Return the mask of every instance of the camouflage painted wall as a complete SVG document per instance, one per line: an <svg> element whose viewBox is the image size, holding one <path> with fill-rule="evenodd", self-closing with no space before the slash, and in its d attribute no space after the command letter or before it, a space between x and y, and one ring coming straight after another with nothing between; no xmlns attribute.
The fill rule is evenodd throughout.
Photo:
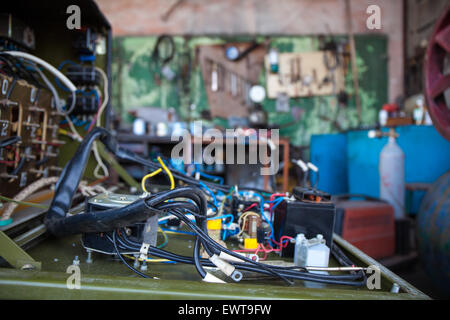
<svg viewBox="0 0 450 320"><path fill-rule="evenodd" d="M113 106L127 121L131 121L127 111L133 108L145 106L160 107L166 109L173 107L184 120L195 120L201 118L201 111L209 108L200 70L193 59L193 67L187 84L178 77L171 82L163 78L159 84L154 77L155 72L160 71L150 66L151 56L157 37L150 37L119 37L114 39L113 84ZM266 99L263 106L268 113L270 123L281 126L280 134L291 139L292 144L299 146L308 146L311 134L331 133L354 128L357 124L357 115L353 97L345 108L339 107L335 96L299 98L289 100L291 112L285 113L275 112L275 99ZM378 110L388 99L388 80L387 37L378 35L356 36L357 63L359 75L363 125L372 125L376 123ZM169 64L170 68L178 74L182 66L182 52L188 52L194 60L196 46L200 44L212 44L251 40L244 37L225 38L221 37L197 37L185 38L177 35L174 39L177 49L174 59ZM316 37L271 37L271 46L275 46L282 52L304 52L318 50L319 42ZM351 95L353 91L351 72L347 72L346 91ZM223 119L212 119L215 124L226 127L228 122ZM340 128L335 127L327 118L336 118ZM261 84L265 85L265 75L263 71L259 79ZM187 85L190 91L186 92L182 88ZM297 121L293 115L300 115Z"/></svg>

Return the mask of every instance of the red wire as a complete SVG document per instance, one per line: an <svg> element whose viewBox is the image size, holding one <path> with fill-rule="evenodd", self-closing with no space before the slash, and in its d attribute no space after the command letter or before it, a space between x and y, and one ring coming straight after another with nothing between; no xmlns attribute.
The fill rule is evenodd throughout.
<svg viewBox="0 0 450 320"><path fill-rule="evenodd" d="M245 209L244 208L243 213L249 210L257 205L257 203L253 203L253 204L249 206Z"/></svg>
<svg viewBox="0 0 450 320"><path fill-rule="evenodd" d="M2 160L1 162L0 160L0 163L8 165L14 165L15 163L15 161L6 161Z"/></svg>
<svg viewBox="0 0 450 320"><path fill-rule="evenodd" d="M280 197L284 197L287 195L280 193L276 194L272 194L270 197L270 202L272 202L275 198ZM274 204L272 203L270 203L269 208L269 210L271 210Z"/></svg>

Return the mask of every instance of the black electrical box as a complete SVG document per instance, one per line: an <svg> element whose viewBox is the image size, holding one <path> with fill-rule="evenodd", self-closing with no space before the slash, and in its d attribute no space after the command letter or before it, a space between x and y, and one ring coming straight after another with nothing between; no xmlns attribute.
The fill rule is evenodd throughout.
<svg viewBox="0 0 450 320"><path fill-rule="evenodd" d="M300 201L296 199L294 200L285 200L278 205L275 209L274 218L274 237L278 242L281 236L285 235L295 238L297 234L304 233L307 239L312 238L319 234L323 235L327 246L331 248L332 243L336 209L334 203L327 201L318 202L314 201ZM295 244L289 243L287 247L282 252L282 256L287 257L292 257L294 253Z"/></svg>
<svg viewBox="0 0 450 320"><path fill-rule="evenodd" d="M100 74L96 70L94 66L71 66L67 68L66 76L75 84L78 85L99 85L100 81Z"/></svg>
<svg viewBox="0 0 450 320"><path fill-rule="evenodd" d="M89 96L81 95L81 94L76 96L75 105L75 107L72 113L72 115L89 115L96 114L98 111L99 106L98 105L97 98L93 95ZM69 96L67 102L69 106L71 105L73 100L72 96Z"/></svg>

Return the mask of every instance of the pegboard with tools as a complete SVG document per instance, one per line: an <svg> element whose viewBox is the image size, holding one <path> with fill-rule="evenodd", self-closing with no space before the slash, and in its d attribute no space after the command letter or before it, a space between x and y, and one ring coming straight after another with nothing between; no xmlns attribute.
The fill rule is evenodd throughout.
<svg viewBox="0 0 450 320"><path fill-rule="evenodd" d="M285 94L292 98L299 97L330 95L336 94L344 88L345 76L344 69L340 63L335 53L328 51L319 51L315 52L291 53L280 53L278 56L278 68L277 72L270 72L271 68L268 55L265 59L265 65L267 72L266 82L268 95L269 98L276 98L281 94Z"/></svg>
<svg viewBox="0 0 450 320"><path fill-rule="evenodd" d="M0 144L0 194L7 196L13 196L20 190L34 181L43 177L59 175L61 168L57 167L57 160L59 147L63 142L58 140L58 134L60 115L54 105L52 97L49 91L35 86L22 79L15 79L0 73Z"/></svg>
<svg viewBox="0 0 450 320"><path fill-rule="evenodd" d="M230 60L225 57L224 46L220 45L204 45L198 46L198 58L201 69L212 117L217 117L227 118L231 115L238 117L247 117L252 103L249 96L249 92L252 86L258 83L258 78L263 67L264 62L265 46L261 44L255 47L242 58L238 60ZM244 52L249 49L252 45L251 43L230 43L227 45L236 47L240 52Z"/></svg>

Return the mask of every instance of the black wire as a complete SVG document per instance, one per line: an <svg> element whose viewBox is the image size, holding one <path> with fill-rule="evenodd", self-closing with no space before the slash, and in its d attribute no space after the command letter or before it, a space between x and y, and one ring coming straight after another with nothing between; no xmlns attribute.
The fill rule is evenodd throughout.
<svg viewBox="0 0 450 320"><path fill-rule="evenodd" d="M141 276L145 278L150 278L150 277L142 273L134 268L128 264L122 256L117 246L116 239L116 232L114 229L113 234L113 242L115 250L118 256L123 263L131 270Z"/></svg>
<svg viewBox="0 0 450 320"><path fill-rule="evenodd" d="M301 272L288 269L298 268L302 267L292 267L270 266L272 268L279 269L282 274L293 279L340 285L361 286L365 284L365 279L361 281L344 281L348 279L358 279L362 276L356 275L325 275L308 273L304 271ZM182 256L159 249L154 247L150 247L149 252L153 256L170 260L177 262L189 264L194 264L194 260L190 257ZM237 269L274 276L270 272L255 267L248 264L238 263L233 263ZM216 267L208 259L200 259L201 264L210 267ZM137 247L126 247L129 249L137 251L139 250L139 243ZM121 234L125 241L129 241L124 233Z"/></svg>
<svg viewBox="0 0 450 320"><path fill-rule="evenodd" d="M276 269L283 273L287 276L294 277L302 276L302 281L305 277L309 277L305 280L321 279L326 280L336 280L338 281L344 279L358 279L362 277L359 275L327 275L308 273L306 269L298 266L287 267L279 266L270 266L271 268ZM150 247L149 253L154 256L171 260L183 263L193 264L192 258L175 254L155 247ZM127 249L139 251L141 244L135 242L127 238L127 236L122 232L123 239L126 243L121 242L119 237L118 239ZM232 263L238 268L244 270L271 275L269 272L254 267L247 264L237 263ZM215 267L208 259L201 259L202 264L206 266ZM344 283L351 285L361 285L361 282L356 283L352 282L350 283ZM291 269L302 269L301 273Z"/></svg>
<svg viewBox="0 0 450 320"><path fill-rule="evenodd" d="M209 235L199 228L181 213L176 210L173 210L172 213L181 219L199 236L207 243L214 248L219 252L222 251L232 256L236 257L245 261L256 265L265 270L270 272L271 274L279 277L289 284L294 284L290 280L271 269L265 265L257 262L225 248L219 244L209 237ZM203 246L207 249L207 247Z"/></svg>

